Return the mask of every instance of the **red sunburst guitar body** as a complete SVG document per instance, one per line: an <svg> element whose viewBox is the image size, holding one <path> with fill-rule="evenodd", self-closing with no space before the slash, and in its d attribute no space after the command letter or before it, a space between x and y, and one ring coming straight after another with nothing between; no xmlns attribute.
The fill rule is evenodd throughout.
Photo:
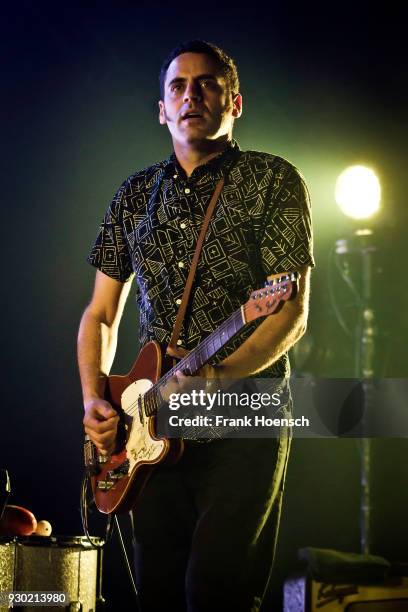
<svg viewBox="0 0 408 612"><path fill-rule="evenodd" d="M286 301L296 296L299 274L294 272L270 276L263 289L252 292L247 302L177 364L168 356L163 356L159 345L153 341L144 346L129 373L123 376L112 375L107 378L105 393L105 398L121 416L117 442L118 452L108 456L101 455L87 437L85 444L85 463L91 474L91 481L96 506L102 513L123 512L128 511L136 504L151 473L158 464L176 462L183 452L183 440L176 439L158 438L155 433L155 416L161 400L160 388L174 375L177 369L187 370L193 375L216 354L218 350L251 321L278 311Z"/></svg>
<svg viewBox="0 0 408 612"><path fill-rule="evenodd" d="M178 439L156 438L155 433L155 415L147 416L142 401L145 394L161 378L162 366L166 364L168 370L173 364L173 360L166 356L162 356L160 346L155 342L149 342L140 352L130 372L124 376L112 375L107 378L105 397L122 417L120 426L118 445L124 447L119 452L107 457L98 453L91 442L86 442L85 453L87 464L93 463L92 487L96 505L101 512L107 513L128 511L133 507L142 491L148 478L157 464L177 461L183 450L183 441Z"/></svg>

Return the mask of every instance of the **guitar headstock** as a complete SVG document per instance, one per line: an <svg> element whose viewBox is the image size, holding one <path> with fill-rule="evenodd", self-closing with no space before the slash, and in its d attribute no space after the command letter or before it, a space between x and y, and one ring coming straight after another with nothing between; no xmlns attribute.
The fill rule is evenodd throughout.
<svg viewBox="0 0 408 612"><path fill-rule="evenodd" d="M267 316L277 311L282 306L284 301L292 299L296 296L298 285L298 281L300 276L298 272L291 272L289 273L278 274L270 276L265 283L264 288L256 290L251 293L248 301L243 307L244 311L245 321L249 322L261 317Z"/></svg>

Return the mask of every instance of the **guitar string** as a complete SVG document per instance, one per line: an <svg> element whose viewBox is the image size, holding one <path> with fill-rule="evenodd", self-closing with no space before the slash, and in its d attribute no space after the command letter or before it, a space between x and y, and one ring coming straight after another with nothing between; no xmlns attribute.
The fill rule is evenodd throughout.
<svg viewBox="0 0 408 612"><path fill-rule="evenodd" d="M192 357L191 354L185 356L158 381L149 389L143 394L146 402L146 397L155 396L157 388L166 384L167 380L173 377L176 371L180 370L180 367L187 364L189 360ZM235 323L234 318L241 314L241 310L240 309L236 311L225 321L212 334L202 341L200 351L204 352L204 347L206 348L210 343L214 342L217 336L227 327L233 322ZM141 396L138 396L135 402L132 403L127 407L126 414L130 416L136 415L140 408L139 403ZM275 293L283 287L288 287L287 281L291 279L286 278L283 282L280 277L279 282L273 284L276 288ZM242 328L240 328L221 345L213 354L218 350ZM248 307L248 303L243 304L244 314L246 314ZM262 288L256 291L263 292ZM275 301L278 296L274 295ZM244 326L247 321L243 321Z"/></svg>
<svg viewBox="0 0 408 612"><path fill-rule="evenodd" d="M149 401L148 397L155 395L158 387L165 385L168 379L172 378L176 371L180 370L180 367L187 364L192 355L187 355L180 360L170 371L165 374L162 378L143 394L145 400ZM141 407L140 403L141 395L134 402L127 407L126 413L130 416L137 414ZM222 332L224 328L229 326L229 323L235 322L232 320L240 314L240 310L233 313L215 332L215 336ZM202 349L214 341L211 339L214 333L213 333L201 343ZM217 350L218 350L239 331L239 329L225 341ZM248 308L247 304L243 305L245 315ZM262 288L258 291L262 292ZM276 294L274 297L276 302Z"/></svg>
<svg viewBox="0 0 408 612"><path fill-rule="evenodd" d="M174 373L191 360L192 355L187 355L152 387L143 394L144 401L149 404L152 400L154 404L157 388L166 384L167 380L172 377ZM215 336L212 334L202 342L202 348L206 347L212 342L216 342L216 336L220 334L224 328L229 326L229 323L236 322L232 320L237 317L240 311L236 311L215 331ZM142 409L141 402L141 394L127 409L127 414L131 416L135 414ZM238 329L219 347L214 352L220 349L234 335L240 330ZM248 309L247 304L243 305L244 313L246 313ZM276 294L274 297L274 301L276 304ZM147 417L152 415L146 414ZM279 290L282 288L279 285ZM213 335L215 340L212 340Z"/></svg>
<svg viewBox="0 0 408 612"><path fill-rule="evenodd" d="M145 392L144 396L154 394L156 390L155 388L162 386L166 383L168 379L172 378L178 370L187 364L192 357L190 353L184 357L156 383L149 389ZM216 336L232 323L234 318L241 314L240 311L235 311L229 318L220 325L220 327L202 342L200 352L204 352L204 348L212 342L211 337ZM139 396L136 401L129 405L126 411L127 414L131 416L138 412L133 409L138 405ZM233 336L229 336L226 341L227 342ZM226 343L224 342L217 350L218 350ZM233 335L239 331L237 329Z"/></svg>

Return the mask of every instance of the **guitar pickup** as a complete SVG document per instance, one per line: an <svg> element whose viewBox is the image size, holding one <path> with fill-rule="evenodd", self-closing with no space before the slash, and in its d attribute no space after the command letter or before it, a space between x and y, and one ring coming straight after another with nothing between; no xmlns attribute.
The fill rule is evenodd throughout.
<svg viewBox="0 0 408 612"><path fill-rule="evenodd" d="M130 464L128 459L127 459L119 466L116 469L108 471L107 474L108 478L112 480L116 481L128 475L129 471L129 468Z"/></svg>
<svg viewBox="0 0 408 612"><path fill-rule="evenodd" d="M107 491L111 489L115 483L114 481L110 480L102 480L97 482L97 487L98 489L103 491Z"/></svg>

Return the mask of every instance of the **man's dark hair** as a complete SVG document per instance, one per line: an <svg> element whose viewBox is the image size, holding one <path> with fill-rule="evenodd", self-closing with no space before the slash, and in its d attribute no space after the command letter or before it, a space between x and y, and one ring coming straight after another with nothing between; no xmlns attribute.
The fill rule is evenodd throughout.
<svg viewBox="0 0 408 612"><path fill-rule="evenodd" d="M172 61L181 54L189 52L204 54L209 56L215 60L219 67L221 73L224 77L231 93L235 94L239 92L239 81L237 68L233 59L217 46L208 42L200 40L193 40L182 43L173 49L163 63L161 69L159 78L161 99L164 99L164 88L165 80L168 68Z"/></svg>

